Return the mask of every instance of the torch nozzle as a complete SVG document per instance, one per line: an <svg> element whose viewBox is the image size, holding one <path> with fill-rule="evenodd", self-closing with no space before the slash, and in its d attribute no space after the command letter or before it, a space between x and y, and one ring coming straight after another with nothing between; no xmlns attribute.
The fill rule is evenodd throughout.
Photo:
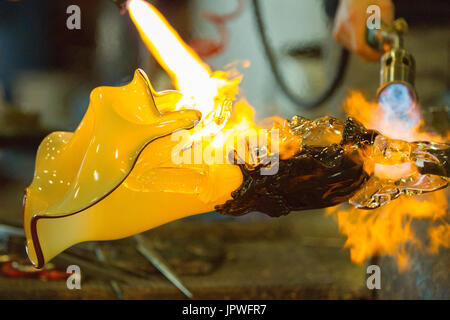
<svg viewBox="0 0 450 320"><path fill-rule="evenodd" d="M399 18L392 23L392 25L382 24L380 29L367 30L367 40L370 46L384 53L380 61L380 85L377 94L379 100L386 100L385 96L379 96L383 93L386 95L385 89L392 86L397 89L388 89L388 97L394 97L390 94L393 90L398 93L401 86L405 88L404 92L408 92L409 95L414 102L418 99L415 88L415 59L404 47L403 35L408 32L408 26L406 22L403 18ZM401 96L406 98L406 95Z"/></svg>

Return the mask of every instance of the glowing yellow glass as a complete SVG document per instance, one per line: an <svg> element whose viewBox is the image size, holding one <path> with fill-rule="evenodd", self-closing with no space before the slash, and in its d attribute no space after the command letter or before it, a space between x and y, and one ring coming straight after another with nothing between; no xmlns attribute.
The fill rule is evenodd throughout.
<svg viewBox="0 0 450 320"><path fill-rule="evenodd" d="M165 105L179 99L181 94L171 91L157 93L153 91L145 73L138 69L131 83L122 87L100 87L93 90L90 97L90 105L82 121L75 132L54 132L45 138L38 149L34 178L31 185L26 189L24 203L24 228L26 233L28 257L36 267L41 267L58 254L74 244L85 241L118 239L133 235L180 218L214 210L215 205L220 204L231 198L230 193L241 185L243 177L239 167L229 164L175 164L172 160L173 149L179 142L170 138L170 134L178 129L190 129L202 117L198 111L188 110L160 113L157 106L165 110ZM203 148L202 144L196 144L194 148Z"/></svg>

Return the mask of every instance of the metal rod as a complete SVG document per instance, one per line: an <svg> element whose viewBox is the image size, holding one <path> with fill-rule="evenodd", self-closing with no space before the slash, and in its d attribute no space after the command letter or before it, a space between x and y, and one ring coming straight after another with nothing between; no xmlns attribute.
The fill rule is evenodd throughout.
<svg viewBox="0 0 450 320"><path fill-rule="evenodd" d="M134 238L137 243L137 249L139 253L140 253L156 268L176 287L187 297L191 299L193 296L191 292L183 285L181 281L177 276L174 271L172 271L165 261L163 257L157 252L147 244L141 235L135 235Z"/></svg>

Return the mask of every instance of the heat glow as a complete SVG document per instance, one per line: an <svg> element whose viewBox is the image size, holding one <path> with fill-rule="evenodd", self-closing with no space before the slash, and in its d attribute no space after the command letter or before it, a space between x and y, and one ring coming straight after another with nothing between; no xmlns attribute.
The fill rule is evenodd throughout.
<svg viewBox="0 0 450 320"><path fill-rule="evenodd" d="M397 199L377 209L367 211L342 205L328 209L337 219L340 231L347 236L345 247L350 249L352 262L360 264L373 256L390 256L395 259L400 271L406 271L410 266L410 249L419 250L424 253L437 253L440 246L450 248L450 226L448 222L448 202L446 190L410 197L402 195ZM391 138L409 141L431 140L438 142L446 142L449 136L443 137L433 133L428 133L423 130L423 123L419 107L414 103L406 105L407 109L396 112L385 111L389 106L367 101L361 93L354 91L349 96L344 105L346 113L363 123L366 127L378 130ZM398 165L385 165L380 173L394 178L401 170ZM426 240L414 227L416 222L421 220L429 220Z"/></svg>
<svg viewBox="0 0 450 320"><path fill-rule="evenodd" d="M212 137L211 146L218 149L232 136L243 136L258 128L253 121L253 110L244 99L232 105L236 99L240 77L230 79L224 71L213 71L181 38L157 9L150 4L140 0L130 0L129 5L129 13L143 40L157 61L171 77L176 90L181 93L181 97L171 103L178 109L189 108L201 111L202 115L201 123L195 127L190 140L195 141L208 136ZM347 236L346 247L350 249L352 262L362 263L373 255L388 255L395 258L400 270L407 270L409 257L407 248L410 246L435 253L440 246L450 247L450 228L447 222L447 198L444 190L414 197L402 196L398 199L378 209L367 211L355 208L347 209L342 205L328 210L336 215L341 232ZM416 104L408 104L407 109L400 110L401 118L391 115L390 109L380 104L368 102L359 92L353 92L346 101L345 109L349 116L353 116L368 128L375 129L392 138L410 141L424 140L445 141L443 137L421 131L421 116ZM282 120L274 119L281 132L280 149L280 157L284 158L294 155L299 142L298 137L291 135ZM427 219L434 221L428 232L430 243L425 246L412 229L412 222L416 219ZM391 170L388 165L379 167L379 174L389 176L389 170L398 172L399 167L392 166ZM407 164L399 169L410 170Z"/></svg>
<svg viewBox="0 0 450 320"><path fill-rule="evenodd" d="M177 91L182 93L181 99L173 102L177 110L187 108L199 110L202 114L202 122L193 133L192 140L197 140L208 135L215 135L224 128L231 114L232 104L238 91L238 85L241 78L228 79L225 72L220 71L212 72L209 66L203 62L200 58L181 38L164 17L155 7L148 3L140 0L131 0L129 4L129 13L147 47L158 62L171 77Z"/></svg>

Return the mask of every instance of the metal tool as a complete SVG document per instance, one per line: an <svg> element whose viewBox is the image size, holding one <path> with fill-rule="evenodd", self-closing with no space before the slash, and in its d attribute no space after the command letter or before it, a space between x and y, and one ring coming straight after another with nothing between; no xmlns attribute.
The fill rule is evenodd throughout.
<svg viewBox="0 0 450 320"><path fill-rule="evenodd" d="M377 91L377 98L380 99L386 98L386 91L394 87L402 89L396 91L402 94L406 93L410 95L412 101L417 101L417 93L415 89L415 59L404 47L404 36L408 31L408 24L403 18L399 18L390 25L382 23L380 29L367 29L367 41L370 46L379 51L384 53L381 58L380 63L380 85Z"/></svg>
<svg viewBox="0 0 450 320"><path fill-rule="evenodd" d="M181 281L176 275L170 268L159 253L151 247L142 235L136 235L132 237L136 240L137 246L137 251L141 254L154 266L175 286L183 293L186 297L191 298L193 297L192 293L183 285Z"/></svg>
<svg viewBox="0 0 450 320"><path fill-rule="evenodd" d="M110 265L103 261L94 262L82 257L79 257L69 253L61 253L58 258L66 263L79 265L82 269L96 276L97 278L105 280L130 284L141 282L140 277L144 276L143 275L125 271L119 268ZM5 237L16 236L25 238L25 234L22 228L17 227L4 224L0 224L0 237L5 236ZM0 258L0 262L5 262L10 261L9 255L2 255Z"/></svg>
<svg viewBox="0 0 450 320"><path fill-rule="evenodd" d="M95 274L100 278L107 279L116 295L119 299L123 299L123 294L119 282L132 283L135 279L124 273L120 269L114 268L106 263L106 258L101 248L97 245L94 249L96 256L100 263L98 264L64 253L60 254L60 258L79 265L85 269L90 271ZM175 273L167 264L158 252L152 248L144 238L140 235L135 235L134 238L137 244L137 251L142 255L156 268L175 286L188 298L192 298L193 296L191 292L185 287ZM25 237L23 229L16 227L3 224L0 224L0 235Z"/></svg>

